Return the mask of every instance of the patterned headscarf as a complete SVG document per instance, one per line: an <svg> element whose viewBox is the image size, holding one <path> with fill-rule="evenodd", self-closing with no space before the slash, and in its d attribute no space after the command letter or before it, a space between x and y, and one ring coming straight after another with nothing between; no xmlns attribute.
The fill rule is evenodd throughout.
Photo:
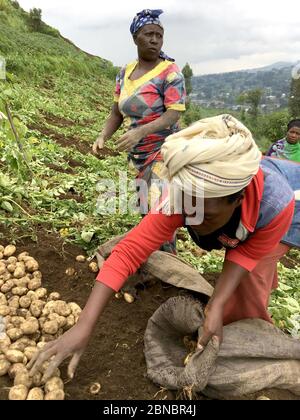
<svg viewBox="0 0 300 420"><path fill-rule="evenodd" d="M130 27L130 31L132 35L136 34L137 33L139 29L146 25L153 24L160 26L163 30L163 26L159 18L159 17L163 12L163 10L159 9L152 10L150 9L144 9L136 15ZM160 58L174 62L175 60L167 55L162 51L160 53Z"/></svg>
<svg viewBox="0 0 300 420"><path fill-rule="evenodd" d="M154 24L159 25L163 30L163 27L160 21L159 17L163 12L163 10L157 9L159 10L144 9L136 15L130 27L130 31L133 36L139 29L148 24Z"/></svg>
<svg viewBox="0 0 300 420"><path fill-rule="evenodd" d="M250 184L251 180L258 172L261 159L261 154L249 130L240 122L230 115L220 115L220 116L204 119L177 133L167 137L161 150L165 167L165 175L182 189L187 184L193 185L195 191L195 195L208 198L229 196L240 191Z"/></svg>

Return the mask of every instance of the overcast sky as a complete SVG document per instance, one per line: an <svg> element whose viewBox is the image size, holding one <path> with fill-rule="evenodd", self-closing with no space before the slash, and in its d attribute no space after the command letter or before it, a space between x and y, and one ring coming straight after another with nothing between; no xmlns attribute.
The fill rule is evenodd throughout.
<svg viewBox="0 0 300 420"><path fill-rule="evenodd" d="M300 60L300 0L294 0L187 0L128 0L19 0L20 5L27 11L34 6L43 10L43 20L60 31L62 35L68 38L84 50L112 61L115 65L122 66L136 58L136 50L129 31L129 27L135 14L145 8L159 8L164 10L161 20L165 28L164 50L169 56L174 57L181 68L187 61L191 66L195 74L217 73L264 66L279 61L290 61L295 62Z"/></svg>

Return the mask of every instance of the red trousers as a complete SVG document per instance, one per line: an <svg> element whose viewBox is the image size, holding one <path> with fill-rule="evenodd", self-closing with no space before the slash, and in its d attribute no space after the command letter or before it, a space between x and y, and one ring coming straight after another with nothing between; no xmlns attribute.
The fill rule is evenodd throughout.
<svg viewBox="0 0 300 420"><path fill-rule="evenodd" d="M225 306L224 313L224 325L243 319L254 318L259 318L272 323L272 320L267 310L269 302L269 298L272 290L278 287L277 262L291 249L286 245L280 243L269 255L260 260L255 268L240 284Z"/></svg>

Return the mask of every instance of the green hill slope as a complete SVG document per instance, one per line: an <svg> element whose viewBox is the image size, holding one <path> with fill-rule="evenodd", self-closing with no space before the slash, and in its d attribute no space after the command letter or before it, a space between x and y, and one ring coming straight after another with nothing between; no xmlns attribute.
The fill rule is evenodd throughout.
<svg viewBox="0 0 300 420"><path fill-rule="evenodd" d="M114 217L102 216L97 209L97 181L101 178L117 179L119 169L126 168L126 157L113 151L113 143L108 144L100 160L91 155L91 146L100 131L112 105L114 81L117 70L109 61L87 54L62 37L59 32L43 23L39 32L33 32L28 24L29 15L19 7L17 3L6 0L0 0L0 57L6 61L6 80L0 80L0 111L5 116L0 117L0 224L9 228L10 235L22 228L26 233L35 231L41 227L57 230L68 239L91 247L95 244L89 240L93 237L98 242L124 230L134 222L134 218L116 215ZM14 123L13 128L7 118L7 110L5 104L9 104ZM14 133L16 129L21 147L18 146Z"/></svg>

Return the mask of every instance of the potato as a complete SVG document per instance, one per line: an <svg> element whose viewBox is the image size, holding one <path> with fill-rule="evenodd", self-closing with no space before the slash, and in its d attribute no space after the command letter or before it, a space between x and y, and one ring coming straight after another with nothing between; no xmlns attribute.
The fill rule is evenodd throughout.
<svg viewBox="0 0 300 420"><path fill-rule="evenodd" d="M7 265L12 264L16 265L18 261L16 257L14 256L12 256L8 258L6 262L7 262Z"/></svg>
<svg viewBox="0 0 300 420"><path fill-rule="evenodd" d="M25 348L30 347L36 347L36 342L31 339L32 338L27 337L23 337L18 341L25 345Z"/></svg>
<svg viewBox="0 0 300 420"><path fill-rule="evenodd" d="M24 351L26 347L26 345L20 341L22 339L20 339L18 340L9 346L9 350L17 350L23 352L24 352Z"/></svg>
<svg viewBox="0 0 300 420"><path fill-rule="evenodd" d="M14 386L23 385L24 385L28 388L30 388L32 385L32 380L30 376L28 371L21 372L17 373L14 379Z"/></svg>
<svg viewBox="0 0 300 420"><path fill-rule="evenodd" d="M4 253L4 248L5 250L4 246L0 245L0 252L3 253Z"/></svg>
<svg viewBox="0 0 300 420"><path fill-rule="evenodd" d="M69 303L68 305L72 313L75 317L78 317L80 315L82 311L80 307L77 303L73 302Z"/></svg>
<svg viewBox="0 0 300 420"><path fill-rule="evenodd" d="M38 350L42 350L45 346L47 343L45 342L41 342L41 341L37 343L37 348Z"/></svg>
<svg viewBox="0 0 300 420"><path fill-rule="evenodd" d="M7 271L5 273L0 276L0 280L4 282L6 282L6 281L11 279L12 278L12 274Z"/></svg>
<svg viewBox="0 0 300 420"><path fill-rule="evenodd" d="M12 387L9 392L9 400L26 400L28 393L28 388L24 385L19 385Z"/></svg>
<svg viewBox="0 0 300 420"><path fill-rule="evenodd" d="M19 254L17 258L19 262L20 261L24 261L24 257L28 257L29 255L29 253L27 252L23 252Z"/></svg>
<svg viewBox="0 0 300 420"><path fill-rule="evenodd" d="M39 324L37 319L32 317L31 317L25 321L21 326L21 330L24 334L29 335L37 333L39 329Z"/></svg>
<svg viewBox="0 0 300 420"><path fill-rule="evenodd" d="M13 280L16 287L24 287L28 288L28 284L30 280L31 279L27 276L26 276L19 278L20 279L14 278Z"/></svg>
<svg viewBox="0 0 300 420"><path fill-rule="evenodd" d="M10 328L12 329L8 329L6 333L12 341L16 341L17 340L23 336L23 333L21 329L17 328Z"/></svg>
<svg viewBox="0 0 300 420"><path fill-rule="evenodd" d="M47 334L53 335L57 333L59 328L58 322L56 321L46 321L44 324L43 328L43 332Z"/></svg>
<svg viewBox="0 0 300 420"><path fill-rule="evenodd" d="M1 334L0 339L0 353L6 352L11 344L11 341L9 337L5 334L3 337Z"/></svg>
<svg viewBox="0 0 300 420"><path fill-rule="evenodd" d="M75 325L75 319L74 315L70 314L72 315L70 315L66 318L64 319L66 319L66 323L63 328L66 330L70 329L71 328Z"/></svg>
<svg viewBox="0 0 300 420"><path fill-rule="evenodd" d="M68 306L66 302L59 300L60 301L56 301L55 304L54 309L55 307L55 311L58 315L66 317L70 315L71 314L71 310L69 306Z"/></svg>
<svg viewBox="0 0 300 420"><path fill-rule="evenodd" d="M55 301L60 300L60 294L56 292L54 292L50 294L48 300L49 301Z"/></svg>
<svg viewBox="0 0 300 420"><path fill-rule="evenodd" d="M39 289L41 287L42 283L41 284L41 279L40 279L36 277L36 278L31 279L28 283L28 289L30 290L34 290L32 291Z"/></svg>
<svg viewBox="0 0 300 420"><path fill-rule="evenodd" d="M96 262L91 262L89 265L90 270L94 273L98 273L99 270L98 265Z"/></svg>
<svg viewBox="0 0 300 420"><path fill-rule="evenodd" d="M60 377L53 377L47 381L45 385L45 392L48 393L57 390L61 389L62 391L64 388L64 384Z"/></svg>
<svg viewBox="0 0 300 420"><path fill-rule="evenodd" d="M14 272L13 274L14 278L19 279L25 276L26 272L25 274L25 270L20 267L17 267Z"/></svg>
<svg viewBox="0 0 300 420"><path fill-rule="evenodd" d="M10 307L10 315L13 316L17 316L17 313L18 309L14 307Z"/></svg>
<svg viewBox="0 0 300 420"><path fill-rule="evenodd" d="M30 307L31 305L31 299L27 296L22 296L19 301L19 304L21 308L25 308L26 309Z"/></svg>
<svg viewBox="0 0 300 420"><path fill-rule="evenodd" d="M35 290L35 293L37 297L39 300L44 298L46 297L48 292L46 288L37 288L39 289Z"/></svg>
<svg viewBox="0 0 300 420"><path fill-rule="evenodd" d="M5 258L6 257L11 257L16 251L16 247L13 245L9 245L7 246L6 246L3 252Z"/></svg>
<svg viewBox="0 0 300 420"><path fill-rule="evenodd" d="M51 314L50 314L48 318L49 321L56 321L58 324L59 328L63 328L67 323L67 319L66 318L55 313Z"/></svg>
<svg viewBox="0 0 300 420"><path fill-rule="evenodd" d="M64 400L65 398L65 394L63 390L59 389L48 393L45 396L45 400Z"/></svg>
<svg viewBox="0 0 300 420"><path fill-rule="evenodd" d="M16 264L15 264L11 263L13 264L8 264L6 268L9 273L14 273L16 269Z"/></svg>
<svg viewBox="0 0 300 420"><path fill-rule="evenodd" d="M47 302L42 312L43 317L44 316L48 316L50 313L54 313L55 311L55 309L56 301L50 301L48 302Z"/></svg>
<svg viewBox="0 0 300 420"><path fill-rule="evenodd" d="M30 298L32 302L38 300L38 299L34 291L30 290L27 294L26 296Z"/></svg>
<svg viewBox="0 0 300 420"><path fill-rule="evenodd" d="M36 300L31 303L30 310L31 313L34 317L39 318L41 315L43 311L45 304L43 301L39 300Z"/></svg>
<svg viewBox="0 0 300 420"><path fill-rule="evenodd" d="M70 277L72 277L76 274L76 270L72 267L71 267L69 268L65 271L65 274Z"/></svg>
<svg viewBox="0 0 300 420"><path fill-rule="evenodd" d="M32 273L38 271L39 269L39 265L37 261L33 258L29 258L25 260L25 264L26 270Z"/></svg>
<svg viewBox="0 0 300 420"><path fill-rule="evenodd" d="M40 271L36 271L32 273L32 278L36 278L40 280L42 280L42 273Z"/></svg>
<svg viewBox="0 0 300 420"><path fill-rule="evenodd" d="M0 259L1 261L4 257L3 252L0 252Z"/></svg>
<svg viewBox="0 0 300 420"><path fill-rule="evenodd" d="M22 324L23 323L25 322L24 318L23 318L19 316L12 316L10 320L10 321L14 326L15 328L19 328Z"/></svg>
<svg viewBox="0 0 300 420"><path fill-rule="evenodd" d="M0 279L0 289L4 284L5 282L4 281Z"/></svg>
<svg viewBox="0 0 300 420"><path fill-rule="evenodd" d="M28 372L26 367L22 364L24 363L15 363L11 365L8 371L8 374L11 379L14 379L17 374L21 373Z"/></svg>
<svg viewBox="0 0 300 420"><path fill-rule="evenodd" d="M1 359L0 362L0 377L4 376L8 373L9 367L10 369L11 364L8 360L4 359Z"/></svg>
<svg viewBox="0 0 300 420"><path fill-rule="evenodd" d="M12 296L8 301L8 305L12 308L20 309L19 308L19 303L20 297L18 296Z"/></svg>
<svg viewBox="0 0 300 420"><path fill-rule="evenodd" d="M76 258L76 261L82 263L84 263L86 261L86 257L82 255L78 255Z"/></svg>
<svg viewBox="0 0 300 420"><path fill-rule="evenodd" d="M8 361L12 363L23 363L24 361L24 355L21 351L15 350L7 350L5 354Z"/></svg>
<svg viewBox="0 0 300 420"><path fill-rule="evenodd" d="M14 286L15 285L13 280L8 280L1 288L1 292L6 294L7 293L11 290Z"/></svg>
<svg viewBox="0 0 300 420"><path fill-rule="evenodd" d="M0 292L0 305L6 305L7 303L6 295L4 293Z"/></svg>
<svg viewBox="0 0 300 420"><path fill-rule="evenodd" d="M42 389L37 387L36 388L32 388L29 392L27 398L27 400L44 400L44 393Z"/></svg>
<svg viewBox="0 0 300 420"><path fill-rule="evenodd" d="M134 303L135 299L132 295L128 293L124 293L124 299L127 303L131 304Z"/></svg>
<svg viewBox="0 0 300 420"><path fill-rule="evenodd" d="M28 290L27 288L23 287L14 287L12 290L13 295L19 296L23 296L27 294Z"/></svg>
<svg viewBox="0 0 300 420"><path fill-rule="evenodd" d="M37 347L28 347L24 350L24 354L27 358L29 362L34 356L37 352L38 351Z"/></svg>
<svg viewBox="0 0 300 420"><path fill-rule="evenodd" d="M38 387L42 385L42 377L43 377L42 373L38 372L32 377L32 382L33 386Z"/></svg>
<svg viewBox="0 0 300 420"><path fill-rule="evenodd" d="M1 262L0 265L0 275L4 275L7 271L6 265L5 264Z"/></svg>
<svg viewBox="0 0 300 420"><path fill-rule="evenodd" d="M9 306L5 305L0 305L0 316L5 317L10 314L10 310Z"/></svg>

